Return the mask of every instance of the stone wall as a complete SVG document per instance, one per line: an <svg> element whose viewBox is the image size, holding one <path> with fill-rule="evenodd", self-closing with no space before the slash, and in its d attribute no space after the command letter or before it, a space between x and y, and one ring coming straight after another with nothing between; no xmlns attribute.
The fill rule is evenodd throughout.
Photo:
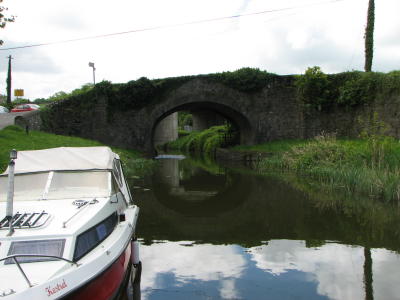
<svg viewBox="0 0 400 300"><path fill-rule="evenodd" d="M168 142L175 141L178 137L178 114L177 112L168 116L159 122L155 129L155 131L153 141L155 146L162 145Z"/></svg>
<svg viewBox="0 0 400 300"><path fill-rule="evenodd" d="M37 111L31 111L27 113L26 113L22 116L16 116L14 120L15 125L17 125L27 130L41 130L41 127L42 123L40 115L40 111L36 110Z"/></svg>
<svg viewBox="0 0 400 300"><path fill-rule="evenodd" d="M220 115L235 124L240 132L240 144L257 144L280 139L296 139L311 138L324 132L329 133L335 133L339 136L358 136L360 129L360 120L369 121L375 112L381 120L390 127L389 134L400 139L400 121L398 117L400 110L400 95L394 95L390 98L367 105L361 105L353 107L333 107L327 112L305 107L298 99L293 76L280 76L271 81L265 88L258 92L246 93L226 86L220 83L211 82L201 78L195 78L173 89L156 103L152 103L140 109L120 111L108 109L109 98L113 95L98 95L84 108L77 109L77 103L68 99L54 104L48 109L44 124L40 125L39 115L35 114L28 115L18 121L23 127L26 121L31 129L37 128L58 134L78 136L97 140L109 145L146 151L150 152L154 150L154 138L156 134L156 128L164 118L180 110L190 111L195 113L208 111L212 114Z"/></svg>
<svg viewBox="0 0 400 300"><path fill-rule="evenodd" d="M366 124L372 124L375 113L378 122L382 122L387 128L386 134L399 139L400 137L400 120L399 116L400 112L400 96L394 95L392 97L384 101L377 101L373 103L357 106L350 109L348 108L333 108L330 112L308 111L304 113L304 131L303 138L311 138L324 132L329 133L335 133L339 136L352 137L358 137Z"/></svg>

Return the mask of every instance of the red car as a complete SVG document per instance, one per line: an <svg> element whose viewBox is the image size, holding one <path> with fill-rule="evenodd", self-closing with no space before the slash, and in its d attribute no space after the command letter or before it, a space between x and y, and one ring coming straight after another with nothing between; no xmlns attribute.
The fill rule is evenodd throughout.
<svg viewBox="0 0 400 300"><path fill-rule="evenodd" d="M18 105L11 110L11 112L21 112L28 111L37 110L41 107L39 105L33 104L20 104L22 105Z"/></svg>

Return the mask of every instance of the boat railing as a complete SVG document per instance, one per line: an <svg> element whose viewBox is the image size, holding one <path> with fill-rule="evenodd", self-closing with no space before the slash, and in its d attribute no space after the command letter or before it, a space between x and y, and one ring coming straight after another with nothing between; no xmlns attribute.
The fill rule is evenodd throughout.
<svg viewBox="0 0 400 300"><path fill-rule="evenodd" d="M72 219L86 208L90 206L89 205L98 203L99 201L95 199L94 199L90 201L84 201L83 204L79 205L78 206L78 211L76 212L69 218L65 221L63 223L63 228L66 228L66 224L72 220Z"/></svg>
<svg viewBox="0 0 400 300"><path fill-rule="evenodd" d="M34 286L30 281L26 275L17 259L19 257L30 257L47 258L51 258L57 260L62 260L69 263L78 266L80 265L78 263L68 259L58 256L49 255L31 254L16 254L14 255L7 256L5 257L0 259L0 262L4 261L8 259L12 259L15 263L23 276L29 287L33 287Z"/></svg>

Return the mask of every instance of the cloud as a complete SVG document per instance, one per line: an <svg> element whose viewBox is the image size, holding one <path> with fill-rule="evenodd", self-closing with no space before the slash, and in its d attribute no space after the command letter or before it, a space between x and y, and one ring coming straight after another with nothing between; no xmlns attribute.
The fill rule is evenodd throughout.
<svg viewBox="0 0 400 300"><path fill-rule="evenodd" d="M51 56L45 53L42 48L29 48L31 49L19 50L10 50L0 51L0 53L6 56L10 55L13 57L12 64L12 68L13 72L20 72L38 74L56 74L62 72L62 66L56 64ZM3 48L9 48L21 46L21 43L16 42L12 41L7 41ZM0 72L6 72L8 68L8 60L4 59L0 65Z"/></svg>
<svg viewBox="0 0 400 300"><path fill-rule="evenodd" d="M363 69L363 37L366 18L367 1L353 0L336 2L327 1L322 5L313 5L288 11L263 14L215 22L114 36L102 39L15 51L15 73L33 74L25 83L31 90L45 94L33 94L33 97L46 97L60 90L68 91L90 81L90 74L87 65L88 61L95 61L97 69L96 78L124 82L144 76L155 78L235 70L241 67L256 67L280 74L304 73L305 68L319 64L326 73L340 72L353 69ZM165 1L151 0L142 2L122 0L115 0L111 6L109 1L101 0L72 1L68 0L43 0L40 6L30 0L20 0L9 3L10 12L17 14L18 20L1 31L7 46L57 41L158 26L169 25L239 14L299 6L321 2L313 0L283 0L274 2L257 0L230 0L193 2L176 0ZM384 71L400 68L400 45L398 31L400 19L395 16L400 7L399 0L387 0L383 3L376 3L376 40L373 70ZM57 74L63 72L56 82L48 78L43 78L43 74ZM50 83L47 87L39 88L43 80ZM6 60L0 63L0 70L5 70ZM24 63L18 67L17 60Z"/></svg>
<svg viewBox="0 0 400 300"><path fill-rule="evenodd" d="M75 11L70 8L67 9L62 11L58 13L54 14L52 13L46 20L46 22L52 23L52 27L58 30L66 30L76 32L80 32L84 31L87 26L87 22L80 17L75 14Z"/></svg>

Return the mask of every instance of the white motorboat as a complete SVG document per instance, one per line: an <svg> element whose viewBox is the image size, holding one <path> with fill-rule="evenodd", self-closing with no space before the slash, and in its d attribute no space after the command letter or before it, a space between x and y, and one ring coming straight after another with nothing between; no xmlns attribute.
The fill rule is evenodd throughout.
<svg viewBox="0 0 400 300"><path fill-rule="evenodd" d="M134 204L122 170L119 156L106 147L63 147L43 150L12 152L10 163L5 173L0 175L0 224L0 299L12 300L49 299L114 299L128 280L140 280L140 265L138 254L138 243L135 239L135 230L139 208Z"/></svg>

